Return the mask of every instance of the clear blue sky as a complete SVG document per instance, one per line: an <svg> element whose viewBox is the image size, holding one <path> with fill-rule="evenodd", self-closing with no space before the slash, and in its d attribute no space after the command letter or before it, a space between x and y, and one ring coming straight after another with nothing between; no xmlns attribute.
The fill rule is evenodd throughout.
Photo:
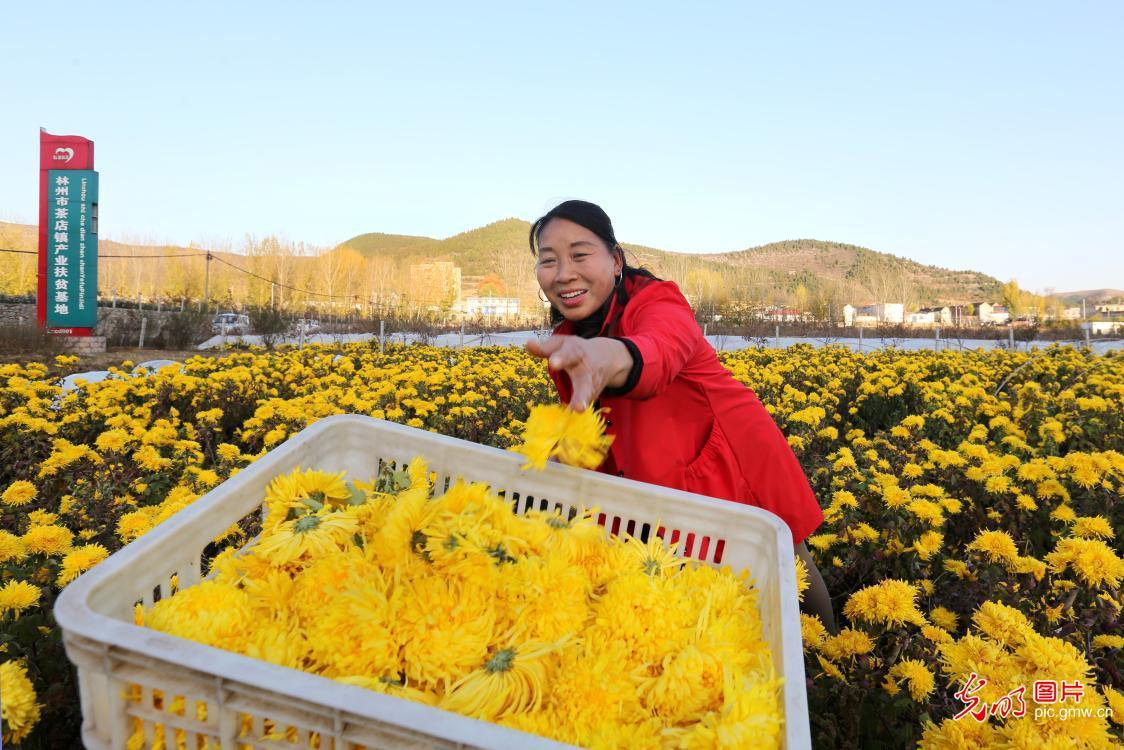
<svg viewBox="0 0 1124 750"><path fill-rule="evenodd" d="M443 237L508 216L533 219L559 199L582 196L606 207L623 241L685 251L724 251L798 237L848 242L946 267L976 269L1037 291L1124 285L1124 2L764 3L558 3L192 3L10 4L4 11L5 41L0 51L0 219L35 221L38 129L85 135L96 142L103 236L183 243L269 234L328 246L367 230Z"/></svg>

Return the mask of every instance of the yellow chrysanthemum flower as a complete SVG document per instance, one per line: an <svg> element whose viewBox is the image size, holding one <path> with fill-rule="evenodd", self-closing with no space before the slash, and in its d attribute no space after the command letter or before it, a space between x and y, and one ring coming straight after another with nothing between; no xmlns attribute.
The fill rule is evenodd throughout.
<svg viewBox="0 0 1124 750"><path fill-rule="evenodd" d="M801 557L795 556L796 582L796 587L799 600L803 601L805 591L810 587L810 580L807 565Z"/></svg>
<svg viewBox="0 0 1124 750"><path fill-rule="evenodd" d="M24 535L21 541L27 552L35 554L42 554L52 556L68 551L75 535L67 528L55 525L32 526Z"/></svg>
<svg viewBox="0 0 1124 750"><path fill-rule="evenodd" d="M1108 686L1104 686L1102 689L1106 703L1111 711L1110 717L1113 722L1124 727L1124 693L1116 690Z"/></svg>
<svg viewBox="0 0 1124 750"><path fill-rule="evenodd" d="M248 594L238 587L213 581L203 581L155 604L144 616L145 627L219 648L243 653L249 636L260 624L260 619L254 614Z"/></svg>
<svg viewBox="0 0 1124 750"><path fill-rule="evenodd" d="M827 637L820 645L820 652L827 658L836 663L852 657L868 654L874 649L874 641L863 631L850 628L843 628L837 635Z"/></svg>
<svg viewBox="0 0 1124 750"><path fill-rule="evenodd" d="M930 620L936 625L950 632L955 631L958 625L958 618L956 614L950 610L942 606L937 606L932 609L929 614Z"/></svg>
<svg viewBox="0 0 1124 750"><path fill-rule="evenodd" d="M724 698L722 706L704 715L701 721L682 732L670 732L680 747L751 747L767 749L782 747L784 727L780 693L781 681L764 668L739 678L727 673L722 691ZM640 747L633 744L626 747Z"/></svg>
<svg viewBox="0 0 1124 750"><path fill-rule="evenodd" d="M918 625L925 624L925 618L916 606L917 588L908 582L892 579L887 579L877 584L863 588L851 595L844 607L844 612L849 618L875 624L894 626L900 626L908 623Z"/></svg>
<svg viewBox="0 0 1124 750"><path fill-rule="evenodd" d="M978 629L995 642L1007 647L1014 648L1024 643L1029 635L1034 632L1030 621L1018 610L999 602L987 601L982 604L972 616L972 620Z"/></svg>
<svg viewBox="0 0 1124 750"><path fill-rule="evenodd" d="M973 575L967 563L959 560L947 559L943 561L943 567L948 571L960 578L972 578Z"/></svg>
<svg viewBox="0 0 1124 750"><path fill-rule="evenodd" d="M1018 551L1014 541L1008 533L1003 531L986 530L978 533L975 539L967 546L968 550L980 552L990 562L994 563L1013 564L1018 557Z"/></svg>
<svg viewBox="0 0 1124 750"><path fill-rule="evenodd" d="M888 678L907 684L911 697L918 702L924 701L933 693L935 686L935 679L933 674L923 662L907 658L900 661L891 668L888 673Z"/></svg>
<svg viewBox="0 0 1124 750"><path fill-rule="evenodd" d="M954 641L953 635L943 628L935 625L926 625L921 628L922 636L934 643L938 645Z"/></svg>
<svg viewBox="0 0 1124 750"><path fill-rule="evenodd" d="M837 665L826 659L821 655L817 654L816 658L821 667L823 674L846 683L847 679Z"/></svg>
<svg viewBox="0 0 1124 750"><path fill-rule="evenodd" d="M36 586L26 581L20 580L10 580L0 588L0 617L12 612L18 617L21 612L38 604L42 591Z"/></svg>
<svg viewBox="0 0 1124 750"><path fill-rule="evenodd" d="M122 429L110 429L100 434L95 441L96 448L104 453L108 453L121 452L130 441L131 437L129 433Z"/></svg>
<svg viewBox="0 0 1124 750"><path fill-rule="evenodd" d="M510 571L503 580L507 603L511 610L513 638L523 641L556 642L564 637L584 630L590 620L594 589L588 570L560 556L530 557L510 567Z"/></svg>
<svg viewBox="0 0 1124 750"><path fill-rule="evenodd" d="M1115 538L1115 532L1112 527L1110 522L1102 516L1092 516L1090 517L1078 517L1074 520L1071 532L1074 536L1086 538L1090 538L1111 539Z"/></svg>
<svg viewBox="0 0 1124 750"><path fill-rule="evenodd" d="M23 558L26 554L26 548L21 538L7 531L0 530L0 564L13 560L17 561Z"/></svg>
<svg viewBox="0 0 1124 750"><path fill-rule="evenodd" d="M557 457L562 463L594 470L603 462L614 437L604 435L605 424L600 410L595 410L591 407L580 413L563 405L540 405L533 407L525 425L522 444L511 449L526 456L528 460L523 468L543 469L550 458Z"/></svg>
<svg viewBox="0 0 1124 750"><path fill-rule="evenodd" d="M172 459L163 457L154 445L149 444L143 446L132 455L132 460L141 468L147 471L156 473L168 468L172 465Z"/></svg>
<svg viewBox="0 0 1124 750"><path fill-rule="evenodd" d="M9 506L15 508L24 506L34 501L38 494L37 488L30 482L23 480L19 480L9 485L0 496L0 500Z"/></svg>
<svg viewBox="0 0 1124 750"><path fill-rule="evenodd" d="M309 649L304 632L297 623L285 618L270 617L259 621L256 627L245 635L241 651L244 655L289 668L303 668Z"/></svg>
<svg viewBox="0 0 1124 750"><path fill-rule="evenodd" d="M123 514L118 520L116 532L121 541L126 544L142 536L153 528L152 518L148 510L141 509Z"/></svg>
<svg viewBox="0 0 1124 750"><path fill-rule="evenodd" d="M40 509L27 513L27 519L31 525L48 525L56 523L59 519L59 515L55 513L50 512Z"/></svg>
<svg viewBox="0 0 1124 750"><path fill-rule="evenodd" d="M1096 635L1092 641L1093 648L1110 649L1124 649L1124 636L1114 635Z"/></svg>
<svg viewBox="0 0 1124 750"><path fill-rule="evenodd" d="M494 721L510 713L533 712L541 706L548 684L549 660L566 643L564 639L558 642L545 644L532 642L501 648L490 654L482 666L453 683L448 689L438 706L442 708L478 718Z"/></svg>
<svg viewBox="0 0 1124 750"><path fill-rule="evenodd" d="M39 722L41 707L37 702L36 693L23 665L13 661L0 662L0 715L6 728L2 738L4 743L19 744Z"/></svg>
<svg viewBox="0 0 1124 750"><path fill-rule="evenodd" d="M457 680L486 661L495 633L496 612L491 605L487 592L473 585L437 577L415 577L408 581L395 627L401 639L404 673L411 683L422 689L444 692Z"/></svg>
<svg viewBox="0 0 1124 750"><path fill-rule="evenodd" d="M312 558L352 544L354 536L358 530L358 522L353 514L346 512L319 512L302 515L294 520L285 521L263 532L255 547L258 554L277 566L282 566L304 558Z"/></svg>
<svg viewBox="0 0 1124 750"><path fill-rule="evenodd" d="M606 531L597 523L598 509L583 509L576 510L572 518L567 519L557 512L531 510L523 515L526 525L523 531L538 554L545 556L557 556L578 563L601 554L605 548Z"/></svg>
<svg viewBox="0 0 1124 750"><path fill-rule="evenodd" d="M944 538L940 532L934 531L926 531L914 542L912 548L922 560L929 560L940 550L943 544Z"/></svg>
<svg viewBox="0 0 1124 750"><path fill-rule="evenodd" d="M224 461L238 461L241 457L241 451L238 446L227 443L220 443L216 449L216 453L219 458Z"/></svg>
<svg viewBox="0 0 1124 750"><path fill-rule="evenodd" d="M817 649L827 636L827 630L818 616L800 612L802 641L806 650L813 650Z"/></svg>
<svg viewBox="0 0 1124 750"><path fill-rule="evenodd" d="M102 463L101 458L87 446L72 444L67 440L59 438L54 441L53 451L46 460L41 463L38 475L41 478L55 475L63 469L83 459L88 459L93 463L98 464Z"/></svg>
<svg viewBox="0 0 1124 750"><path fill-rule="evenodd" d="M88 544L72 548L63 558L56 583L60 587L64 586L95 565L108 557L108 550L100 544Z"/></svg>
<svg viewBox="0 0 1124 750"><path fill-rule="evenodd" d="M620 571L638 571L650 576L668 576L678 571L684 566L684 559L676 555L678 543L670 544L657 534L651 534L646 543L634 536L626 536L618 547Z"/></svg>
<svg viewBox="0 0 1124 750"><path fill-rule="evenodd" d="M299 483L301 496L313 499L323 504L336 508L342 508L348 505L352 495L343 478L344 472L333 474L310 469L299 473L297 479Z"/></svg>
<svg viewBox="0 0 1124 750"><path fill-rule="evenodd" d="M1063 572L1070 568L1086 583L1093 586L1105 584L1112 588L1118 588L1124 575L1124 559L1120 558L1112 548L1099 539L1084 539L1072 537L1059 540L1053 552L1046 555L1045 562L1055 572Z"/></svg>

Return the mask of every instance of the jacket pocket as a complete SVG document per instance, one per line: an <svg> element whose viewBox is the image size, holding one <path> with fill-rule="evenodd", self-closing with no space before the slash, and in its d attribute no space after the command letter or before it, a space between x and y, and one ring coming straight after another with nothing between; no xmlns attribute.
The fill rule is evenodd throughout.
<svg viewBox="0 0 1124 750"><path fill-rule="evenodd" d="M712 497L739 502L748 501L746 483L741 474L732 449L722 429L716 421L698 456L684 468L683 481L683 490Z"/></svg>

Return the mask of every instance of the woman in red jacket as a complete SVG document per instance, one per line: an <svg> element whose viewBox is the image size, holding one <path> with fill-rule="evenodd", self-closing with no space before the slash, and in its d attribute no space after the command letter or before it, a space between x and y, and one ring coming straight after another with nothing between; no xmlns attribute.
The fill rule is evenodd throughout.
<svg viewBox="0 0 1124 750"><path fill-rule="evenodd" d="M796 551L808 566L811 583L805 602L833 633L835 626L830 597L803 540L824 520L821 509L791 448L753 391L732 378L698 328L693 311L675 283L655 278L649 271L628 267L608 216L596 204L574 200L561 203L533 224L529 240L539 285L550 303L555 335L545 342L528 342L528 352L546 359L562 401L581 411L594 402L607 409L607 433L616 435L601 471L646 482L761 507L779 516L789 526Z"/></svg>

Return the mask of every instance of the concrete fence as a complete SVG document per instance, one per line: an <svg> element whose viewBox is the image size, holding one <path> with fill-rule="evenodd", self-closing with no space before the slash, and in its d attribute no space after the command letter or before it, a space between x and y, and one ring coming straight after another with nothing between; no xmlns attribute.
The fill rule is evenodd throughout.
<svg viewBox="0 0 1124 750"><path fill-rule="evenodd" d="M125 308L114 308L103 305L99 307L96 335L105 337L110 345L126 345L137 346L139 339L139 333L143 319L145 328L145 338L149 343L158 340L162 329L172 315L178 314L178 310L165 311ZM36 305L28 303L0 303L0 326L11 326L34 323L36 319Z"/></svg>

